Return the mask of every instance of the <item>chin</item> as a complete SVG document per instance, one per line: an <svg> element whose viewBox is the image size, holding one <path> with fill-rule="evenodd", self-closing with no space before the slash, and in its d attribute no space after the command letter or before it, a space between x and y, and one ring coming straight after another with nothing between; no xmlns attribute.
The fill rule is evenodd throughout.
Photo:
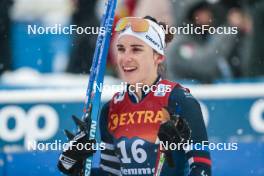
<svg viewBox="0 0 264 176"><path fill-rule="evenodd" d="M120 76L123 82L127 82L128 84L132 84L136 82L135 78L136 77L131 75L129 76L122 73L121 74Z"/></svg>
<svg viewBox="0 0 264 176"><path fill-rule="evenodd" d="M126 82L131 85L136 85L134 84L141 82L139 80L132 78L124 78L123 81Z"/></svg>
<svg viewBox="0 0 264 176"><path fill-rule="evenodd" d="M131 85L133 85L137 83L137 81L129 79L123 79L123 81Z"/></svg>

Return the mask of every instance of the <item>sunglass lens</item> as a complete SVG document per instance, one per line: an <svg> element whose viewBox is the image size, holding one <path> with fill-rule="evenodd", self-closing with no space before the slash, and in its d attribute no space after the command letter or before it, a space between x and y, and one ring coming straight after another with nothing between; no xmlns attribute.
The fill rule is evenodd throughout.
<svg viewBox="0 0 264 176"><path fill-rule="evenodd" d="M115 28L115 31L119 32L120 31L124 30L128 22L129 21L125 18L123 18L119 20Z"/></svg>
<svg viewBox="0 0 264 176"><path fill-rule="evenodd" d="M142 19L137 19L139 20L134 20L132 24L132 30L135 32L144 32L148 31L149 27L149 26L148 22Z"/></svg>

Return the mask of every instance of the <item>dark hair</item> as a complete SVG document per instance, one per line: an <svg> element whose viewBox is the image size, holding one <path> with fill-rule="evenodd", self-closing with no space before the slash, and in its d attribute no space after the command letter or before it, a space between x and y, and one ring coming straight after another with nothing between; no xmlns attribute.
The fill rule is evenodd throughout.
<svg viewBox="0 0 264 176"><path fill-rule="evenodd" d="M160 63L158 66L158 71L157 69L158 75L162 78L166 78L167 76L167 68L166 63ZM158 22L157 19L154 18L150 16L145 16L144 19L148 19L156 23L162 27L164 29L166 29L166 27L171 28L164 22ZM165 40L166 46L172 41L174 36L173 34L169 32L165 32ZM168 31L170 31L169 29Z"/></svg>

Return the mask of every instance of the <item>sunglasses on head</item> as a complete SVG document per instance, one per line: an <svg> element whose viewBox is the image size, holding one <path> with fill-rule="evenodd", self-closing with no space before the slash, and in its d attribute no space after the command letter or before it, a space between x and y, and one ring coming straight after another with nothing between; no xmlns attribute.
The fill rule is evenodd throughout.
<svg viewBox="0 0 264 176"><path fill-rule="evenodd" d="M119 32L124 30L128 27L131 27L131 30L134 32L146 32L148 31L150 27L150 23L145 19L137 17L123 17L125 18L121 18L117 23L115 29L116 32ZM163 49L164 47L161 37L158 31L153 27L151 28L157 33L162 46Z"/></svg>
<svg viewBox="0 0 264 176"><path fill-rule="evenodd" d="M135 17L123 17L125 18L121 18L117 23L115 29L115 31L119 32L124 30L128 27L131 27L132 31L137 32L147 32L149 29L150 24L149 24L147 20L141 18Z"/></svg>

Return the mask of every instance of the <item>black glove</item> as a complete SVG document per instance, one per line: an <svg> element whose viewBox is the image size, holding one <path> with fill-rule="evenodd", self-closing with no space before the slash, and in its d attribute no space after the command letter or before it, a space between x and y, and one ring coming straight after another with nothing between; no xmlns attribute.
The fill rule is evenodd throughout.
<svg viewBox="0 0 264 176"><path fill-rule="evenodd" d="M167 141L169 146L172 143L178 144L179 143L183 143L187 142L190 138L191 134L191 131L188 124L184 118L178 117L175 115L171 115L170 120L167 121L161 124L159 130L158 134L159 140L165 143ZM170 167L174 167L174 164L171 150L167 150L162 152L166 153L165 154L165 157L167 162Z"/></svg>
<svg viewBox="0 0 264 176"><path fill-rule="evenodd" d="M85 161L85 160L95 152L96 151L92 149L92 145L93 145L97 142L93 139L94 140L89 140L89 135L88 135L90 124L86 124L86 123L78 119L77 117L73 116L73 119L75 123L76 123L80 130L76 135L74 135L67 130L64 131L66 135L69 140L68 144L66 148L60 155L59 160L57 166L59 170L65 174L74 176L78 176L83 175L83 169Z"/></svg>
<svg viewBox="0 0 264 176"><path fill-rule="evenodd" d="M178 117L175 121L175 117L174 117L169 120L161 124L160 127L158 134L160 141L166 142L166 140L169 144L172 143L183 143L190 139L191 131L188 124L184 118Z"/></svg>

